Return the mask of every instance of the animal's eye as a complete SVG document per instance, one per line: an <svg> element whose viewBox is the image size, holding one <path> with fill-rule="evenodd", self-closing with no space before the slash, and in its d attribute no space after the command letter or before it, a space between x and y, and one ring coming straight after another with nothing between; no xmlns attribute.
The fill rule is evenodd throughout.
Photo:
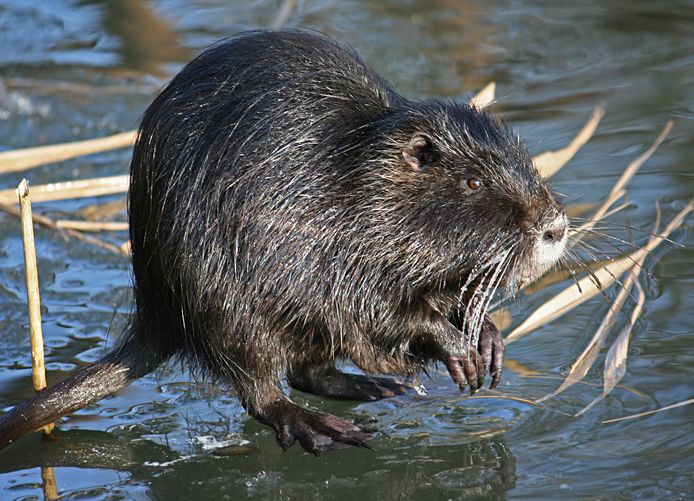
<svg viewBox="0 0 694 501"><path fill-rule="evenodd" d="M465 183L467 187L471 190L478 190L482 188L483 184L481 180L477 178L468 178Z"/></svg>

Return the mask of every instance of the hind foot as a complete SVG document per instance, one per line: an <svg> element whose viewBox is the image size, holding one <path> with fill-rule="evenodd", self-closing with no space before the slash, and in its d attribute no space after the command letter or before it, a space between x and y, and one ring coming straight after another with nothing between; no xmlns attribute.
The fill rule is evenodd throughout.
<svg viewBox="0 0 694 501"><path fill-rule="evenodd" d="M270 426L275 429L277 442L285 451L297 441L307 451L318 456L322 450L350 445L354 446L367 447L366 441L371 435L352 423L332 415L312 411L299 406L286 399L282 398L268 405L256 416L258 420Z"/></svg>
<svg viewBox="0 0 694 501"><path fill-rule="evenodd" d="M387 378L344 373L331 366L316 366L302 365L294 368L288 373L288 382L295 389L324 397L336 399L362 401L373 401L405 393L410 387Z"/></svg>

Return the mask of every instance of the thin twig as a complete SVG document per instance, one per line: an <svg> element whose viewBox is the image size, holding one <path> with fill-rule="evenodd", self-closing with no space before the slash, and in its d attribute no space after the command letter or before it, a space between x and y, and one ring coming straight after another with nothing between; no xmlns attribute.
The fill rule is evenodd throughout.
<svg viewBox="0 0 694 501"><path fill-rule="evenodd" d="M54 220L45 216L33 213L32 218L34 223L59 231L64 236L69 236L109 251L119 255L129 255L118 246L92 236L84 234L76 230L67 228L65 229L60 228ZM0 210L19 217L19 210L15 207L4 204L0 204Z"/></svg>
<svg viewBox="0 0 694 501"><path fill-rule="evenodd" d="M42 466L41 469L41 476L43 484L42 488L45 500L55 500L59 499L59 497L55 475L54 468Z"/></svg>
<svg viewBox="0 0 694 501"><path fill-rule="evenodd" d="M642 417L650 415L667 410L676 408L694 403L694 399L691 399L663 407L653 410L631 415L601 421L602 424L607 424L635 418Z"/></svg>

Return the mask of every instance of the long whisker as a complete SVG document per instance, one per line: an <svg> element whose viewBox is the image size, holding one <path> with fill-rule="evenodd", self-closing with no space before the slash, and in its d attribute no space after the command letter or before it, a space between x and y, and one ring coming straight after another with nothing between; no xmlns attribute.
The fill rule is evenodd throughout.
<svg viewBox="0 0 694 501"><path fill-rule="evenodd" d="M600 225L596 224L592 229L607 230L614 229L623 229L638 232L649 236L661 238L661 239L683 249L685 246L662 235L648 230L618 223L610 222L610 226L604 224ZM585 218L573 217L572 221L596 222L599 221L605 223L601 220L594 220Z"/></svg>
<svg viewBox="0 0 694 501"><path fill-rule="evenodd" d="M581 241L578 246L578 248L586 251L591 250L598 257L602 257L614 263L615 259L611 256L605 252L590 244L584 241ZM645 270L645 268L642 264L638 262L629 254L622 255L623 257L630 261L641 270ZM621 251L620 247L608 242L604 242L608 245L615 248L616 250Z"/></svg>
<svg viewBox="0 0 694 501"><path fill-rule="evenodd" d="M491 288L495 290L503 274L502 268L508 259L516 245L515 241L509 236L494 244L486 252L492 256L483 262L479 269L473 272L464 285L459 298L459 304L462 305L465 291L475 277L481 276L479 282L465 304L463 327L465 332L464 339L464 349L468 352L472 346L476 346L484 317ZM503 249L510 240L510 247ZM498 247L502 247L498 252L494 252Z"/></svg>
<svg viewBox="0 0 694 501"><path fill-rule="evenodd" d="M475 304L475 309L471 324L472 333L471 338L472 345L475 346L479 343L479 334L484 321L484 317L491 301L511 261L509 258L512 254L512 250L515 248L516 244L514 244L504 252L493 269L494 271L486 287L479 287L483 292L478 303Z"/></svg>
<svg viewBox="0 0 694 501"><path fill-rule="evenodd" d="M615 283L617 283L621 288L626 289L624 285L620 279L614 274L604 265L600 261L596 259L596 255L591 251L592 247L588 246L584 241L581 244L583 250L591 256L593 261L594 262L607 273L608 273ZM642 268L641 264L637 263L634 259L629 256L629 260L633 262L632 263L640 268ZM608 256L605 257L613 263L616 261L612 258ZM629 297L635 301L637 300L633 295L629 294Z"/></svg>
<svg viewBox="0 0 694 501"><path fill-rule="evenodd" d="M645 250L645 247L641 246L637 244L620 238L610 234L592 229L588 229L581 231L602 238L607 238L618 242L625 245L641 250Z"/></svg>
<svg viewBox="0 0 694 501"><path fill-rule="evenodd" d="M577 262L591 278L591 282L593 282L596 286L601 294L610 305L614 305L614 300L607 294L606 289L599 281L592 270L586 264L581 261L577 261ZM610 271L603 266L606 272L610 274L615 281L622 289L627 290L623 283L616 278ZM632 300L636 300L629 290L627 293ZM619 307L619 310L626 315L629 314L621 307Z"/></svg>
<svg viewBox="0 0 694 501"><path fill-rule="evenodd" d="M591 268L584 262L580 255L576 253L574 249L566 249L566 255L573 258L575 263L583 269L591 278L591 282L600 290L605 290L602 284Z"/></svg>
<svg viewBox="0 0 694 501"><path fill-rule="evenodd" d="M582 294L583 292L576 274L575 270L573 269L572 262L564 256L561 256L558 261L560 265L564 265L564 269L568 271L576 285L579 293Z"/></svg>

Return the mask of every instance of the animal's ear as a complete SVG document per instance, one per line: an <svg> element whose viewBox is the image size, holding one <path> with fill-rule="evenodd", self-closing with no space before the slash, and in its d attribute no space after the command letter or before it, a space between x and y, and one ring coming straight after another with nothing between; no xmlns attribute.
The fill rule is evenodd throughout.
<svg viewBox="0 0 694 501"><path fill-rule="evenodd" d="M409 142L402 151L403 158L407 166L414 172L418 172L427 169L428 163L432 161L434 154L434 148L431 139L427 134L418 133L413 135Z"/></svg>

